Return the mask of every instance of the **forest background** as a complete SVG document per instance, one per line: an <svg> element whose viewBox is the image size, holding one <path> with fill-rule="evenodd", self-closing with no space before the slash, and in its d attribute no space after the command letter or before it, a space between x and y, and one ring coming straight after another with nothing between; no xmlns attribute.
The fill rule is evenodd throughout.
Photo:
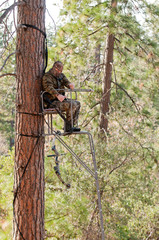
<svg viewBox="0 0 159 240"><path fill-rule="evenodd" d="M74 82L77 88L90 88L95 90L91 93L78 95L82 106L79 122L80 127L92 133L94 139L97 163L99 172L106 239L116 240L141 239L159 239L159 205L158 201L159 195L158 187L159 181L159 143L158 139L159 131L159 46L158 42L159 36L159 4L148 1L123 0L119 1L85 0L81 1L71 0L64 0L60 14L60 22L56 25L52 19L51 25L47 25L47 32L49 56L48 70L54 61L61 60L64 64L64 72L69 79ZM54 160L49 158L45 157L45 229L46 239L100 239L98 211L96 205L96 190L91 178L60 145L59 150L66 155L60 158L62 175L67 181L71 182L71 189L67 190L59 181L54 172ZM1 154L0 165L0 239L12 239L12 216L14 161L14 152L15 96L16 88L15 73L16 23L16 11L14 7L1 22L0 43L1 64L0 87L0 150ZM107 51L107 39L110 34L114 36L113 57L111 79L109 108L104 117L108 124L105 129L101 127L102 103L104 92L103 88L105 76L105 58ZM73 148L75 152L83 158L85 162L91 166L88 141L85 137L70 137L66 139ZM0 4L0 17L10 5L8 1ZM46 139L45 149L46 155L50 153L52 139ZM46 11L47 14L54 18L51 12ZM55 119L55 127L59 127Z"/></svg>

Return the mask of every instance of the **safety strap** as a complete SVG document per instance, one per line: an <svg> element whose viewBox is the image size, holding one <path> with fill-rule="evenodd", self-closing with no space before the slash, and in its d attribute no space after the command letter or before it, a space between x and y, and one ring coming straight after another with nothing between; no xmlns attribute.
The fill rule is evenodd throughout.
<svg viewBox="0 0 159 240"><path fill-rule="evenodd" d="M47 41L47 37L46 33L37 27L33 25L29 24L20 24L20 26L22 26L32 28L37 30L41 33L42 33L45 38L45 65L43 70L43 74L44 74L47 67L48 61L48 54Z"/></svg>

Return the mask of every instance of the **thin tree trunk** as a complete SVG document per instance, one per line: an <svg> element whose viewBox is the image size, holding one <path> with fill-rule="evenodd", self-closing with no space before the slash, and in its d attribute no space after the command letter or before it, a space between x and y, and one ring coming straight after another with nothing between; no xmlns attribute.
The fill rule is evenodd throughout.
<svg viewBox="0 0 159 240"><path fill-rule="evenodd" d="M101 109L100 126L100 130L108 132L108 119L106 115L109 113L110 96L111 90L111 86L112 68L113 58L114 40L114 36L111 34L109 34L107 40L106 55L105 59L104 76L102 86L102 92Z"/></svg>
<svg viewBox="0 0 159 240"><path fill-rule="evenodd" d="M44 140L42 136L44 124L43 121L43 117L39 114L41 110L40 103L41 79L43 73L44 61L43 57L44 55L44 41L45 39L42 33L36 29L19 27L17 34L17 54L16 58L17 64L17 87L16 110L16 127L15 150L15 167L14 190L13 212L14 216L13 227L13 239L18 240L22 239L31 240L35 239L39 240L44 239ZM33 25L45 32L45 0L28 0L26 4L18 7L18 24L28 24Z"/></svg>
<svg viewBox="0 0 159 240"><path fill-rule="evenodd" d="M101 132L108 132L108 120L107 115L109 112L110 98L111 90L111 86L112 68L113 59L114 41L114 36L111 32L110 29L107 37L105 55L105 59L104 66L105 64L104 71L104 76L102 86L102 98L101 102L100 119L100 128ZM113 0L112 0L112 6L111 13L112 15L117 5L117 1Z"/></svg>

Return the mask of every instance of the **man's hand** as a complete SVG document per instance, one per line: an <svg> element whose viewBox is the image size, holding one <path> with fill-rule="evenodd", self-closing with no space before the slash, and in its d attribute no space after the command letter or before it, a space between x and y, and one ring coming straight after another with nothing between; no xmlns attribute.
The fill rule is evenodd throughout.
<svg viewBox="0 0 159 240"><path fill-rule="evenodd" d="M75 86L74 85L73 83L70 83L69 86L71 90L73 90Z"/></svg>
<svg viewBox="0 0 159 240"><path fill-rule="evenodd" d="M63 102L63 101L66 97L60 94L56 96L59 101L62 102Z"/></svg>

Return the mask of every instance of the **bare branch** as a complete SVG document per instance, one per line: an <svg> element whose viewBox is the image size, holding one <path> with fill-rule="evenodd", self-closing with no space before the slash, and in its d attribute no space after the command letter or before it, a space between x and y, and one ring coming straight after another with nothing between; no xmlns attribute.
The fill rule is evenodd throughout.
<svg viewBox="0 0 159 240"><path fill-rule="evenodd" d="M16 53L16 51L12 53L5 59L5 60L3 65L0 70L1 72L4 67L7 61L10 57Z"/></svg>
<svg viewBox="0 0 159 240"><path fill-rule="evenodd" d="M8 74L4 74L0 75L0 78L8 76L12 76L16 77L16 74L14 73L6 73Z"/></svg>
<svg viewBox="0 0 159 240"><path fill-rule="evenodd" d="M55 32L55 36L56 38L57 29L56 28L56 24L50 13L48 9L46 8L47 11L49 16L51 19L54 25Z"/></svg>
<svg viewBox="0 0 159 240"><path fill-rule="evenodd" d="M11 49L13 44L13 43L11 45L10 40L14 41L12 40L14 40L14 37L15 31L11 32L10 31L8 28L8 26L6 22L3 22L5 28L4 29L3 38L3 42L5 47L5 51L7 48L9 51L8 45ZM8 15L7 18L9 15L8 13Z"/></svg>
<svg viewBox="0 0 159 240"><path fill-rule="evenodd" d="M137 151L132 151L128 154L127 155L123 161L117 166L112 169L109 173L109 175L115 171L115 170L119 168L123 165L124 165L127 160L128 160L128 156L134 152L135 152Z"/></svg>
<svg viewBox="0 0 159 240"><path fill-rule="evenodd" d="M81 124L83 127L86 127L95 117L99 115L99 113L94 114L89 120L86 122L86 120L83 121L83 123ZM86 123L85 122L86 122ZM85 124L84 123L85 123Z"/></svg>
<svg viewBox="0 0 159 240"><path fill-rule="evenodd" d="M6 3L7 2L9 1L7 0L3 2L0 6L1 9L2 5Z"/></svg>
<svg viewBox="0 0 159 240"><path fill-rule="evenodd" d="M113 83L118 86L121 90L123 90L130 99L131 100L135 107L139 114L140 112L134 100L133 99L124 88L120 86L117 82L111 81Z"/></svg>
<svg viewBox="0 0 159 240"><path fill-rule="evenodd" d="M91 110L96 106L101 103L101 100L97 102L90 107Z"/></svg>
<svg viewBox="0 0 159 240"><path fill-rule="evenodd" d="M17 33L17 27L15 14L15 7L13 10L13 17L14 25ZM15 3L15 0L14 1Z"/></svg>
<svg viewBox="0 0 159 240"><path fill-rule="evenodd" d="M145 148L137 137L135 136L124 128L122 124L116 119L116 120L121 128L125 133L133 138L134 138L135 141L139 144L142 149L144 149Z"/></svg>
<svg viewBox="0 0 159 240"><path fill-rule="evenodd" d="M14 7L21 5L25 3L25 1L21 1L23 2L16 2L10 6L10 7L5 10L5 12L1 15L0 20L0 24L1 24L3 20L7 15L8 13L14 9Z"/></svg>
<svg viewBox="0 0 159 240"><path fill-rule="evenodd" d="M105 66L104 65L103 63L101 64L99 64L93 67L93 68L88 75L83 81L83 82L87 81L92 73L94 73L95 69L101 67Z"/></svg>
<svg viewBox="0 0 159 240"><path fill-rule="evenodd" d="M106 27L108 27L108 25L105 25L97 29L93 32L87 35L90 36L96 33L102 29Z"/></svg>

